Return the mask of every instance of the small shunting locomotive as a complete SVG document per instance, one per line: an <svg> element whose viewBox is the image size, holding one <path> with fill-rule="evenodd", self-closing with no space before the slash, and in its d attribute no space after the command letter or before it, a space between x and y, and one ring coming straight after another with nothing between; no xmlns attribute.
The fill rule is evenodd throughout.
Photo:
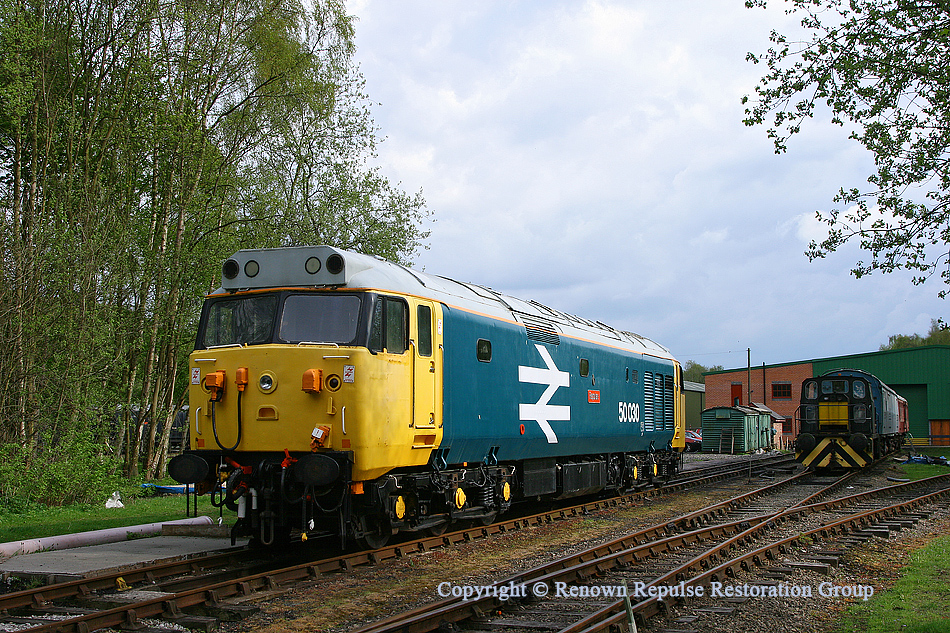
<svg viewBox="0 0 950 633"><path fill-rule="evenodd" d="M800 431L795 443L796 459L804 465L815 469L830 468L852 469L865 467L873 461L900 448L908 429L908 416L907 401L884 383L868 372L852 369L840 369L803 381L800 407L797 412Z"/></svg>

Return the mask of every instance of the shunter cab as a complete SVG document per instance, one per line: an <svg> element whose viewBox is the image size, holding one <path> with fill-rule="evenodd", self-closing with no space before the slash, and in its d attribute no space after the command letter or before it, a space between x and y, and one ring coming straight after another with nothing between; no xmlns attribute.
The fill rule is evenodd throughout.
<svg viewBox="0 0 950 633"><path fill-rule="evenodd" d="M836 433L845 436L854 433L872 434L872 420L873 406L870 387L866 379L858 377L838 376L830 376L806 381L803 385L803 392L800 418L803 432L827 434Z"/></svg>

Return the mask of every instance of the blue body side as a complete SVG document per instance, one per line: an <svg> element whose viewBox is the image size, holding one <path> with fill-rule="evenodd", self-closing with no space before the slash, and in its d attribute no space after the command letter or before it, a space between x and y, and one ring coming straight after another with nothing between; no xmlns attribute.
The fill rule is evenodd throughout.
<svg viewBox="0 0 950 633"><path fill-rule="evenodd" d="M525 327L444 306L444 434L441 447L448 450L447 463L482 462L496 446L499 462L547 457L648 450L652 442L656 449L666 449L674 434L672 379L674 374L673 362L565 337L557 345L527 338ZM554 443L536 419L523 419L522 405L536 405L550 404L546 412ZM491 341L492 357L490 362L479 361L475 353L478 339ZM644 388L649 377L654 394L652 405L644 402ZM589 374L585 378L580 375L581 358L589 361ZM664 387L657 390L655 374L661 375ZM550 383L567 382L567 386L550 387ZM545 352L556 367L548 368Z"/></svg>

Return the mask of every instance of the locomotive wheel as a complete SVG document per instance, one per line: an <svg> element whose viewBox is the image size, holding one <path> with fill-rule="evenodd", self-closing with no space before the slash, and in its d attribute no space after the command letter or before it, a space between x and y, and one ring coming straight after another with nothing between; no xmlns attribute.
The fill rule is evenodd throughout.
<svg viewBox="0 0 950 633"><path fill-rule="evenodd" d="M388 542L391 535L391 530L378 519L367 519L367 530L358 540L361 547L374 550L384 547Z"/></svg>
<svg viewBox="0 0 950 633"><path fill-rule="evenodd" d="M486 526L491 525L495 520L497 516L497 513L492 513L491 515L485 516L481 518L474 521L477 525Z"/></svg>
<svg viewBox="0 0 950 633"><path fill-rule="evenodd" d="M440 536L446 532L448 527L448 522L446 521L439 524L425 529L425 531L429 536L436 537Z"/></svg>

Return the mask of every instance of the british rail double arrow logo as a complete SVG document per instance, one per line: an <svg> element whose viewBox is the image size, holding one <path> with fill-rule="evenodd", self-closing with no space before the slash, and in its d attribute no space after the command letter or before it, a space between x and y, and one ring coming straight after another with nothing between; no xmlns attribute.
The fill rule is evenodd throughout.
<svg viewBox="0 0 950 633"><path fill-rule="evenodd" d="M570 373L559 370L546 348L537 344L535 346L541 356L546 368L519 366L519 382L545 385L547 386L536 404L519 403L520 421L535 420L545 435L548 443L558 443L558 438L550 424L551 421L570 421L570 406L549 404L556 391L561 387L570 387Z"/></svg>

